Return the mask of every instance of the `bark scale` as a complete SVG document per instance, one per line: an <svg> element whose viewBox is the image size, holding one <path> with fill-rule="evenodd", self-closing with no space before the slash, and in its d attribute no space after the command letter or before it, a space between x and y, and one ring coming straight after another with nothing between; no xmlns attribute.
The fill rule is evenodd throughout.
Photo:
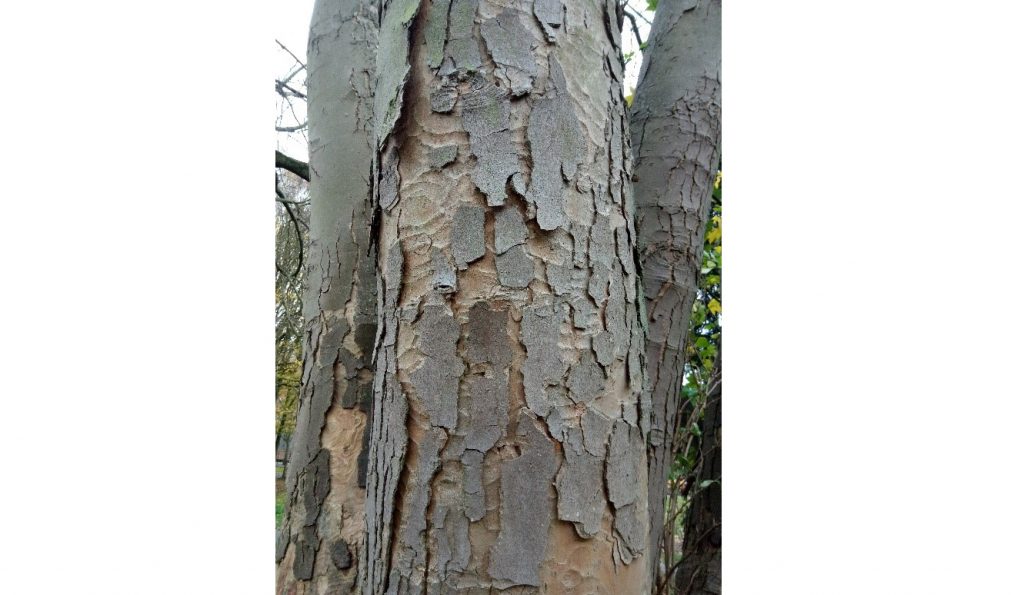
<svg viewBox="0 0 1024 595"><path fill-rule="evenodd" d="M679 412L678 401L684 372L686 339L701 263L705 229L713 184L720 158L721 100L721 0L660 2L654 21L631 112L630 127L635 166L634 185L637 207L638 242L649 328L646 350L653 413L648 448L649 508L651 517L649 542L652 553L658 551L663 532L666 484L671 465ZM657 574L657 555L649 558L652 572Z"/></svg>
<svg viewBox="0 0 1024 595"><path fill-rule="evenodd" d="M372 355L376 326L376 258L369 228L372 209L372 99L378 14L374 0L317 0L312 17L307 61L308 113L310 148L310 245L303 307L306 324L301 393L286 480L289 497L277 544L277 591L283 594L341 594L355 592L359 554L364 545L365 443L368 437L367 415L372 397Z"/></svg>
<svg viewBox="0 0 1024 595"><path fill-rule="evenodd" d="M562 593L648 593L650 588L645 555L648 536L646 437L650 406L644 390L644 307L637 273L629 146L621 85L620 29L614 0L392 0L383 7L374 101L379 309L367 498L367 547L361 552L360 583L364 595L455 592Z"/></svg>

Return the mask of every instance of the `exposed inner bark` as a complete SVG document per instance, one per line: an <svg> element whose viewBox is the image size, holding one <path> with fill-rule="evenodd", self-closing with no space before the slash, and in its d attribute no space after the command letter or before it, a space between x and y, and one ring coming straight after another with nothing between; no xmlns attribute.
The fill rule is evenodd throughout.
<svg viewBox="0 0 1024 595"><path fill-rule="evenodd" d="M318 0L314 8L308 52L308 75L311 215L310 220L310 254L303 308L306 325L301 395L285 484L289 495L278 539L278 593L353 593L357 576L355 553L363 549L365 492L362 488L366 463L362 461L372 389L371 360L376 329L375 256L370 240L372 138L370 125L377 15L373 0Z"/></svg>
<svg viewBox="0 0 1024 595"><path fill-rule="evenodd" d="M382 14L375 103L377 232L381 286L367 496L367 546L361 551L360 582L362 593L508 592L648 593L650 586L644 557L648 536L646 437L650 405L644 394L644 309L637 278L629 148L621 87L622 69L614 1L391 0Z"/></svg>
<svg viewBox="0 0 1024 595"><path fill-rule="evenodd" d="M672 447L678 423L678 403L685 362L685 343L700 270L705 228L713 184L720 158L721 66L721 0L701 2L662 2L658 5L631 113L630 129L635 163L634 186L637 204L638 242L649 323L649 332L646 350L653 412L648 448L650 529L649 544L652 552L657 552L664 529L664 506L666 483L672 462ZM649 557L652 573L656 568L657 556Z"/></svg>

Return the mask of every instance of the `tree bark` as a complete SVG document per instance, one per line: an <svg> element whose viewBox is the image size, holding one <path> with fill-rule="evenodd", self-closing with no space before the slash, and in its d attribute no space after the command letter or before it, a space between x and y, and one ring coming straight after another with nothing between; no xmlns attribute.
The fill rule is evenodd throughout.
<svg viewBox="0 0 1024 595"><path fill-rule="evenodd" d="M630 127L635 165L634 184L637 206L638 242L649 326L646 350L653 412L648 450L649 508L651 517L649 542L652 553L658 551L663 532L666 485L673 458L673 445L678 422L678 403L685 365L685 343L700 270L705 228L713 184L720 158L721 66L721 0L660 2L652 28L631 113ZM648 561L656 575L658 557L653 554Z"/></svg>
<svg viewBox="0 0 1024 595"><path fill-rule="evenodd" d="M685 521L681 564L675 576L677 592L683 595L721 595L721 547L722 543L721 520L721 394L721 355L719 355L713 372L706 406L701 426L701 456L696 489Z"/></svg>
<svg viewBox="0 0 1024 595"><path fill-rule="evenodd" d="M644 311L637 274L629 149L625 123L618 21L615 0L514 0L392 0L383 8L374 100L380 289L369 470L367 478L367 547L361 551L360 582L364 595L502 591L510 593L649 593L646 439L650 409L644 386Z"/></svg>
<svg viewBox="0 0 1024 595"><path fill-rule="evenodd" d="M368 435L367 414L372 396L372 353L376 329L375 258L369 227L372 204L371 166L374 154L371 136L372 97L378 14L374 0L316 0L308 49L308 83L310 158L310 247L303 307L306 324L301 392L286 481L289 497L278 539L278 592L290 594L354 593L358 558L364 543L365 461L364 444Z"/></svg>

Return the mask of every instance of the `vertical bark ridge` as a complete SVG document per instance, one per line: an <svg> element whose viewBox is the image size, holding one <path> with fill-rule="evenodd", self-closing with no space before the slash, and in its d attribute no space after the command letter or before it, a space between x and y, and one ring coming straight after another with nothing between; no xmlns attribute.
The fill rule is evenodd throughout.
<svg viewBox="0 0 1024 595"><path fill-rule="evenodd" d="M292 451L285 482L289 496L278 539L278 593L352 593L357 579L356 559L363 545L364 499L360 469L371 389L371 359L376 328L375 265L369 231L371 188L369 165L373 155L371 123L377 12L372 0L318 0L314 8L308 51L308 78L310 154L310 254L303 308L307 323L301 393Z"/></svg>
<svg viewBox="0 0 1024 595"><path fill-rule="evenodd" d="M649 322L647 357L651 387L652 414L648 453L649 471L650 549L657 552L664 527L664 503L667 476L670 471L679 395L684 369L686 336L700 268L705 226L713 184L720 157L721 65L721 0L702 2L663 2L658 6L631 113L631 131L635 165L634 186L637 204L638 241ZM658 558L652 555L650 562L654 570Z"/></svg>
<svg viewBox="0 0 1024 595"><path fill-rule="evenodd" d="M614 1L442 0L393 0L384 7L377 64L380 75L375 102L378 218L376 233L382 279L367 497L368 544L363 553L362 593L537 592L646 593L650 588L643 556L648 542L646 437L648 410L644 389L644 308L638 288L629 150L622 92Z"/></svg>

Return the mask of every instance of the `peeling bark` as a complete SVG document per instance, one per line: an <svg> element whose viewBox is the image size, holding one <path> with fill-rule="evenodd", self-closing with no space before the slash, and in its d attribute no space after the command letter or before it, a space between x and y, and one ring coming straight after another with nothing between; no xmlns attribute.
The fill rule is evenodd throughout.
<svg viewBox="0 0 1024 595"><path fill-rule="evenodd" d="M377 224L381 286L366 506L367 546L360 552L360 590L364 595L426 593L544 592L647 593L651 587L644 556L647 531L643 309L636 266L629 143L622 131L625 118L617 37L608 32L608 1L391 0L383 7L375 120ZM610 497L606 484L620 491L627 481L633 498Z"/></svg>
<svg viewBox="0 0 1024 595"><path fill-rule="evenodd" d="M650 528L649 547L657 552L664 528L664 502L678 415L678 397L683 378L686 337L698 280L707 214L720 155L721 69L721 0L702 2L663 2L658 6L631 111L630 130L635 163L634 188L637 206L637 233L649 326L646 352L651 390L652 414L648 448ZM649 562L654 570L658 561L653 555Z"/></svg>
<svg viewBox="0 0 1024 595"><path fill-rule="evenodd" d="M374 156L371 125L377 14L374 2L367 0L318 0L314 8L308 52L308 78L310 157L310 254L303 308L307 324L300 401L285 484L289 495L278 539L277 592L283 593L319 594L353 592L357 575L352 552L363 548L365 494L360 477L371 388L371 360L376 329L375 257L370 240L371 188L370 165Z"/></svg>

